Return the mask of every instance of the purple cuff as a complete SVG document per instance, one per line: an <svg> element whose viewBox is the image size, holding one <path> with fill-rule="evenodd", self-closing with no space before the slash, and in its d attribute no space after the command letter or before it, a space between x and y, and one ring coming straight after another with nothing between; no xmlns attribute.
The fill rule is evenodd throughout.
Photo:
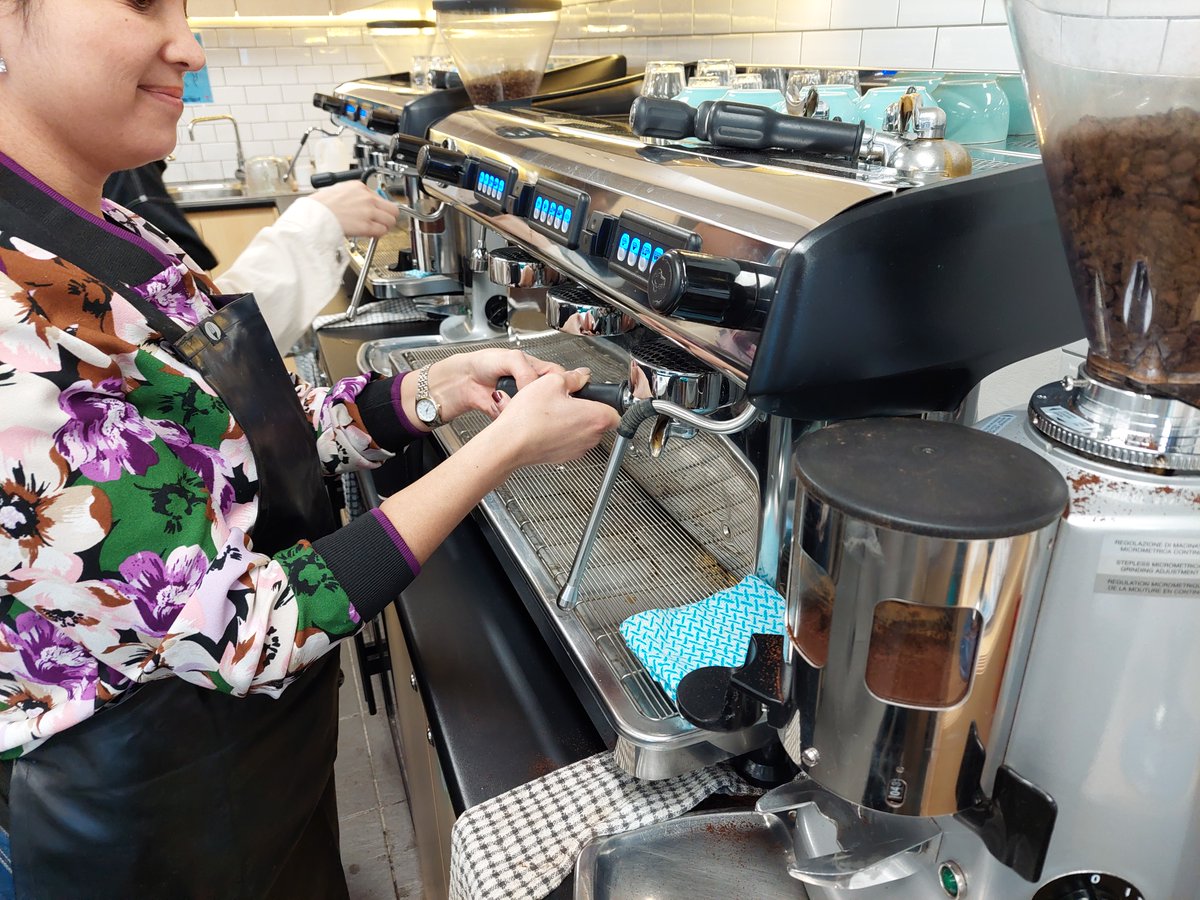
<svg viewBox="0 0 1200 900"><path fill-rule="evenodd" d="M391 390L391 398L393 409L399 422L406 431L413 436L422 437L429 433L417 428L409 419L403 409L401 397L401 388L404 378L412 372L406 371L393 379ZM396 538L399 539L399 535L395 534Z"/></svg>
<svg viewBox="0 0 1200 900"><path fill-rule="evenodd" d="M420 572L421 566L400 534L385 514L378 508L372 508L370 513L378 522L391 539L411 570L414 578Z"/></svg>

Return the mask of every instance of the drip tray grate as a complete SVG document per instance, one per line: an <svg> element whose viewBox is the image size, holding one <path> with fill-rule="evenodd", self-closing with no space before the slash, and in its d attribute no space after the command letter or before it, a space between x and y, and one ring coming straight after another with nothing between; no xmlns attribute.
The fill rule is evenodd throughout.
<svg viewBox="0 0 1200 900"><path fill-rule="evenodd" d="M619 683L627 705L643 720L632 724L639 733L647 722L682 721L674 705L625 644L617 629L624 619L639 611L685 605L732 585L752 569L756 547L758 496L756 476L735 448L723 438L701 433L689 440L673 440L658 459L651 458L645 448L649 422L635 438L617 482L581 586L579 605L572 612L559 611L554 600L570 569L606 467L612 441L608 439L579 460L563 465L522 468L494 493L500 515L490 517L554 613L551 618L561 629L571 623L582 628L592 646L587 663L607 665L609 673L592 673L596 684ZM625 378L627 366L613 351L579 337L551 334L525 340L520 346L529 353L568 367L589 366L594 380L615 381ZM482 413L472 412L439 429L437 436L451 453L489 423ZM413 369L458 352L455 347L431 347L395 353ZM478 343L473 347L512 347L506 340Z"/></svg>

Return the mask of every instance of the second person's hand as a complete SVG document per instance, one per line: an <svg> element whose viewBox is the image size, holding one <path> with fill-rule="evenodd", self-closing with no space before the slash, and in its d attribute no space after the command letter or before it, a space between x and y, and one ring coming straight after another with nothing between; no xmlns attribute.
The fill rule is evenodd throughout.
<svg viewBox="0 0 1200 900"><path fill-rule="evenodd" d="M310 197L326 206L335 216L346 237L383 237L395 224L399 215L397 205L381 197L360 181L346 181L315 191Z"/></svg>

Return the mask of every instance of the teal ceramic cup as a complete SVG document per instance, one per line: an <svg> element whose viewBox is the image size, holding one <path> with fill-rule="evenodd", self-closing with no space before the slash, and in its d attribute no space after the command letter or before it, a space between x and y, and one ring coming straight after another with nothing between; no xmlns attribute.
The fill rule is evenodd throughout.
<svg viewBox="0 0 1200 900"><path fill-rule="evenodd" d="M778 89L733 88L726 91L723 96L716 99L762 106L778 111L785 109L783 95Z"/></svg>
<svg viewBox="0 0 1200 900"><path fill-rule="evenodd" d="M711 86L688 86L672 99L685 103L693 107L698 107L701 102L723 99L729 89L721 84Z"/></svg>
<svg viewBox="0 0 1200 900"><path fill-rule="evenodd" d="M1009 132L1010 107L1007 97L993 76L965 75L944 79L932 92L932 97L946 113L946 139L965 144L1003 143Z"/></svg>
<svg viewBox="0 0 1200 900"><path fill-rule="evenodd" d="M890 77L889 82L891 86L912 86L923 87L930 92L945 78L945 73L929 71L912 71L902 70Z"/></svg>
<svg viewBox="0 0 1200 900"><path fill-rule="evenodd" d="M1018 74L1001 74L996 76L997 82L1009 101L1010 115L1008 133L1012 135L1026 135L1036 133L1028 96L1022 77Z"/></svg>
<svg viewBox="0 0 1200 900"><path fill-rule="evenodd" d="M820 84L812 87L817 93L820 100L827 104L829 111L829 118L856 123L861 120L861 111L859 106L861 99L858 89L854 85L838 84Z"/></svg>
<svg viewBox="0 0 1200 900"><path fill-rule="evenodd" d="M860 116L867 126L876 129L882 128L887 107L896 102L909 90L910 85L906 83L902 84L894 81L890 86L873 88L864 93L859 103ZM935 101L926 88L915 84L922 106L936 106Z"/></svg>

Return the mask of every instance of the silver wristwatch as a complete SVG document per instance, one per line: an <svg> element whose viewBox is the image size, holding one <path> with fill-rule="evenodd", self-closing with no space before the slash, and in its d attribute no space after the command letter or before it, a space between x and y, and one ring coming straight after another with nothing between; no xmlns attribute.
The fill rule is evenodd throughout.
<svg viewBox="0 0 1200 900"><path fill-rule="evenodd" d="M432 428L436 428L444 424L440 415L440 404L430 395L429 386L429 376L430 366L426 365L418 371L416 400L415 409L418 420L423 424Z"/></svg>

